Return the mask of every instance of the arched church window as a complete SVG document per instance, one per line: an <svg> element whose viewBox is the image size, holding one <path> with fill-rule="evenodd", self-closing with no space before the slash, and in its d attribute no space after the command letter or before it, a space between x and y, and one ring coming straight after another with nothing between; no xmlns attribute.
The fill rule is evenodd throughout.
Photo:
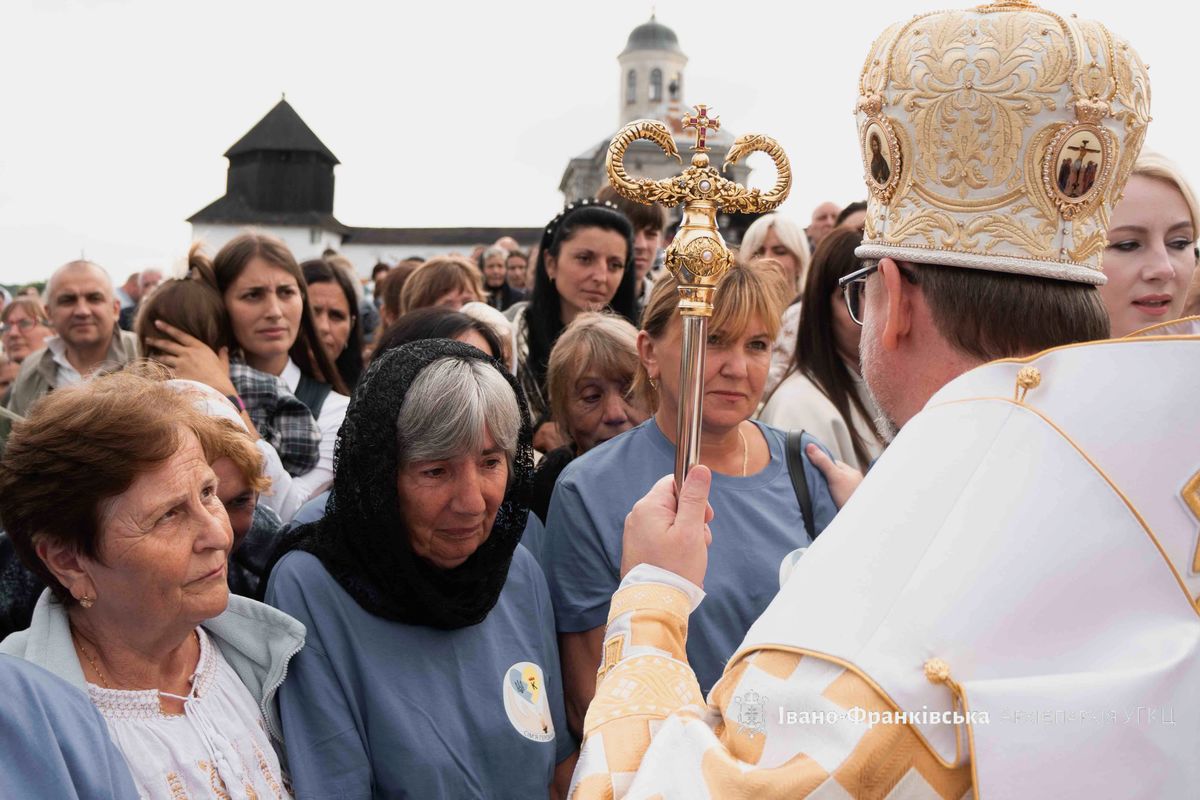
<svg viewBox="0 0 1200 800"><path fill-rule="evenodd" d="M662 101L663 77L661 69L653 69L650 75L649 100L652 102Z"/></svg>
<svg viewBox="0 0 1200 800"><path fill-rule="evenodd" d="M636 70L629 70L627 74L626 85L626 104L634 104L636 101Z"/></svg>
<svg viewBox="0 0 1200 800"><path fill-rule="evenodd" d="M668 86L669 96L672 101L680 101L682 94L682 74L678 72Z"/></svg>

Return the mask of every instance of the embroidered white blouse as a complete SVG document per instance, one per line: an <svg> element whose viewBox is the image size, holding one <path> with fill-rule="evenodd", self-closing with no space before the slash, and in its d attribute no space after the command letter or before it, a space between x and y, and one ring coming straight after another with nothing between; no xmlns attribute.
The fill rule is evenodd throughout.
<svg viewBox="0 0 1200 800"><path fill-rule="evenodd" d="M105 718L111 736L127 762L141 798L171 800L211 798L234 800L281 800L292 797L283 782L281 768L266 731L264 719L252 696L202 629L198 629L200 645L198 668L182 715L163 713L156 690L112 690L88 683L89 697Z"/></svg>

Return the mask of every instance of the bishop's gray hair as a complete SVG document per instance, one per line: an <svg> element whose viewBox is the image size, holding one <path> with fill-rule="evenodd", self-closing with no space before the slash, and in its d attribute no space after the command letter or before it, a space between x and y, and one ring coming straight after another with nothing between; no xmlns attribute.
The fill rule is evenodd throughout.
<svg viewBox="0 0 1200 800"><path fill-rule="evenodd" d="M408 390L396 423L399 464L446 459L482 450L489 432L496 446L503 450L510 465L517 449L520 426L520 410L512 387L494 365L481 360L446 356L435 361L421 371Z"/></svg>

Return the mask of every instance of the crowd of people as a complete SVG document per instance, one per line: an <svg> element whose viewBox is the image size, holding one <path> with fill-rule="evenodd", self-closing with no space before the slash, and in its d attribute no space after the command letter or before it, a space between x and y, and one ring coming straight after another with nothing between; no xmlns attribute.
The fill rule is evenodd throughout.
<svg viewBox="0 0 1200 800"><path fill-rule="evenodd" d="M717 288L706 348L699 462L704 468L706 565L638 584L653 558L630 553L628 526L652 516L643 498L672 496L659 480L674 469L681 351L678 284L661 266L670 233L665 209L632 203L611 190L569 204L525 247L509 237L457 254L376 264L368 279L334 251L303 262L278 238L247 230L209 254L195 243L180 276L146 269L117 286L103 266L80 259L49 272L44 291L0 297L0 447L0 685L9 689L0 734L11 755L58 747L52 769L5 768L0 795L30 797L566 797L580 755L577 789L638 771L615 737L600 740L595 716L617 704L620 688L597 689L633 645L691 667L694 690L727 708L733 658L798 561L886 456L892 437L950 377L987 362L1064 344L1118 338L1200 312L1200 206L1191 185L1168 158L1143 152L1109 218L1103 247L1104 286L1034 286L1021 300L1026 327L1005 334L1007 287L964 307L959 268L858 256L872 235L868 203L820 203L804 226L786 208L751 223ZM630 589L665 585L688 605L652 644ZM872 347L903 348L925 318L939 335L912 352L902 380L865 374ZM796 666L777 650L751 667L786 678ZM882 343L863 335L865 318L888 311ZM893 307L865 298L865 283L877 273ZM653 729L622 730L644 753Z"/></svg>

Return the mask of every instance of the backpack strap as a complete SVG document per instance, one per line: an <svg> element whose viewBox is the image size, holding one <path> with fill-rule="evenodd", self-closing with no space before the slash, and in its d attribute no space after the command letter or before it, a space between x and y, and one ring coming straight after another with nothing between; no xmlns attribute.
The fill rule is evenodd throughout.
<svg viewBox="0 0 1200 800"><path fill-rule="evenodd" d="M321 409L332 388L329 384L317 381L302 373L295 394L296 398L307 406L314 420L319 420Z"/></svg>
<svg viewBox="0 0 1200 800"><path fill-rule="evenodd" d="M816 540L818 533L815 528L813 504L805 472L803 454L803 430L788 432L786 442L786 457L789 473L797 500L800 507L805 527L811 539Z"/></svg>

